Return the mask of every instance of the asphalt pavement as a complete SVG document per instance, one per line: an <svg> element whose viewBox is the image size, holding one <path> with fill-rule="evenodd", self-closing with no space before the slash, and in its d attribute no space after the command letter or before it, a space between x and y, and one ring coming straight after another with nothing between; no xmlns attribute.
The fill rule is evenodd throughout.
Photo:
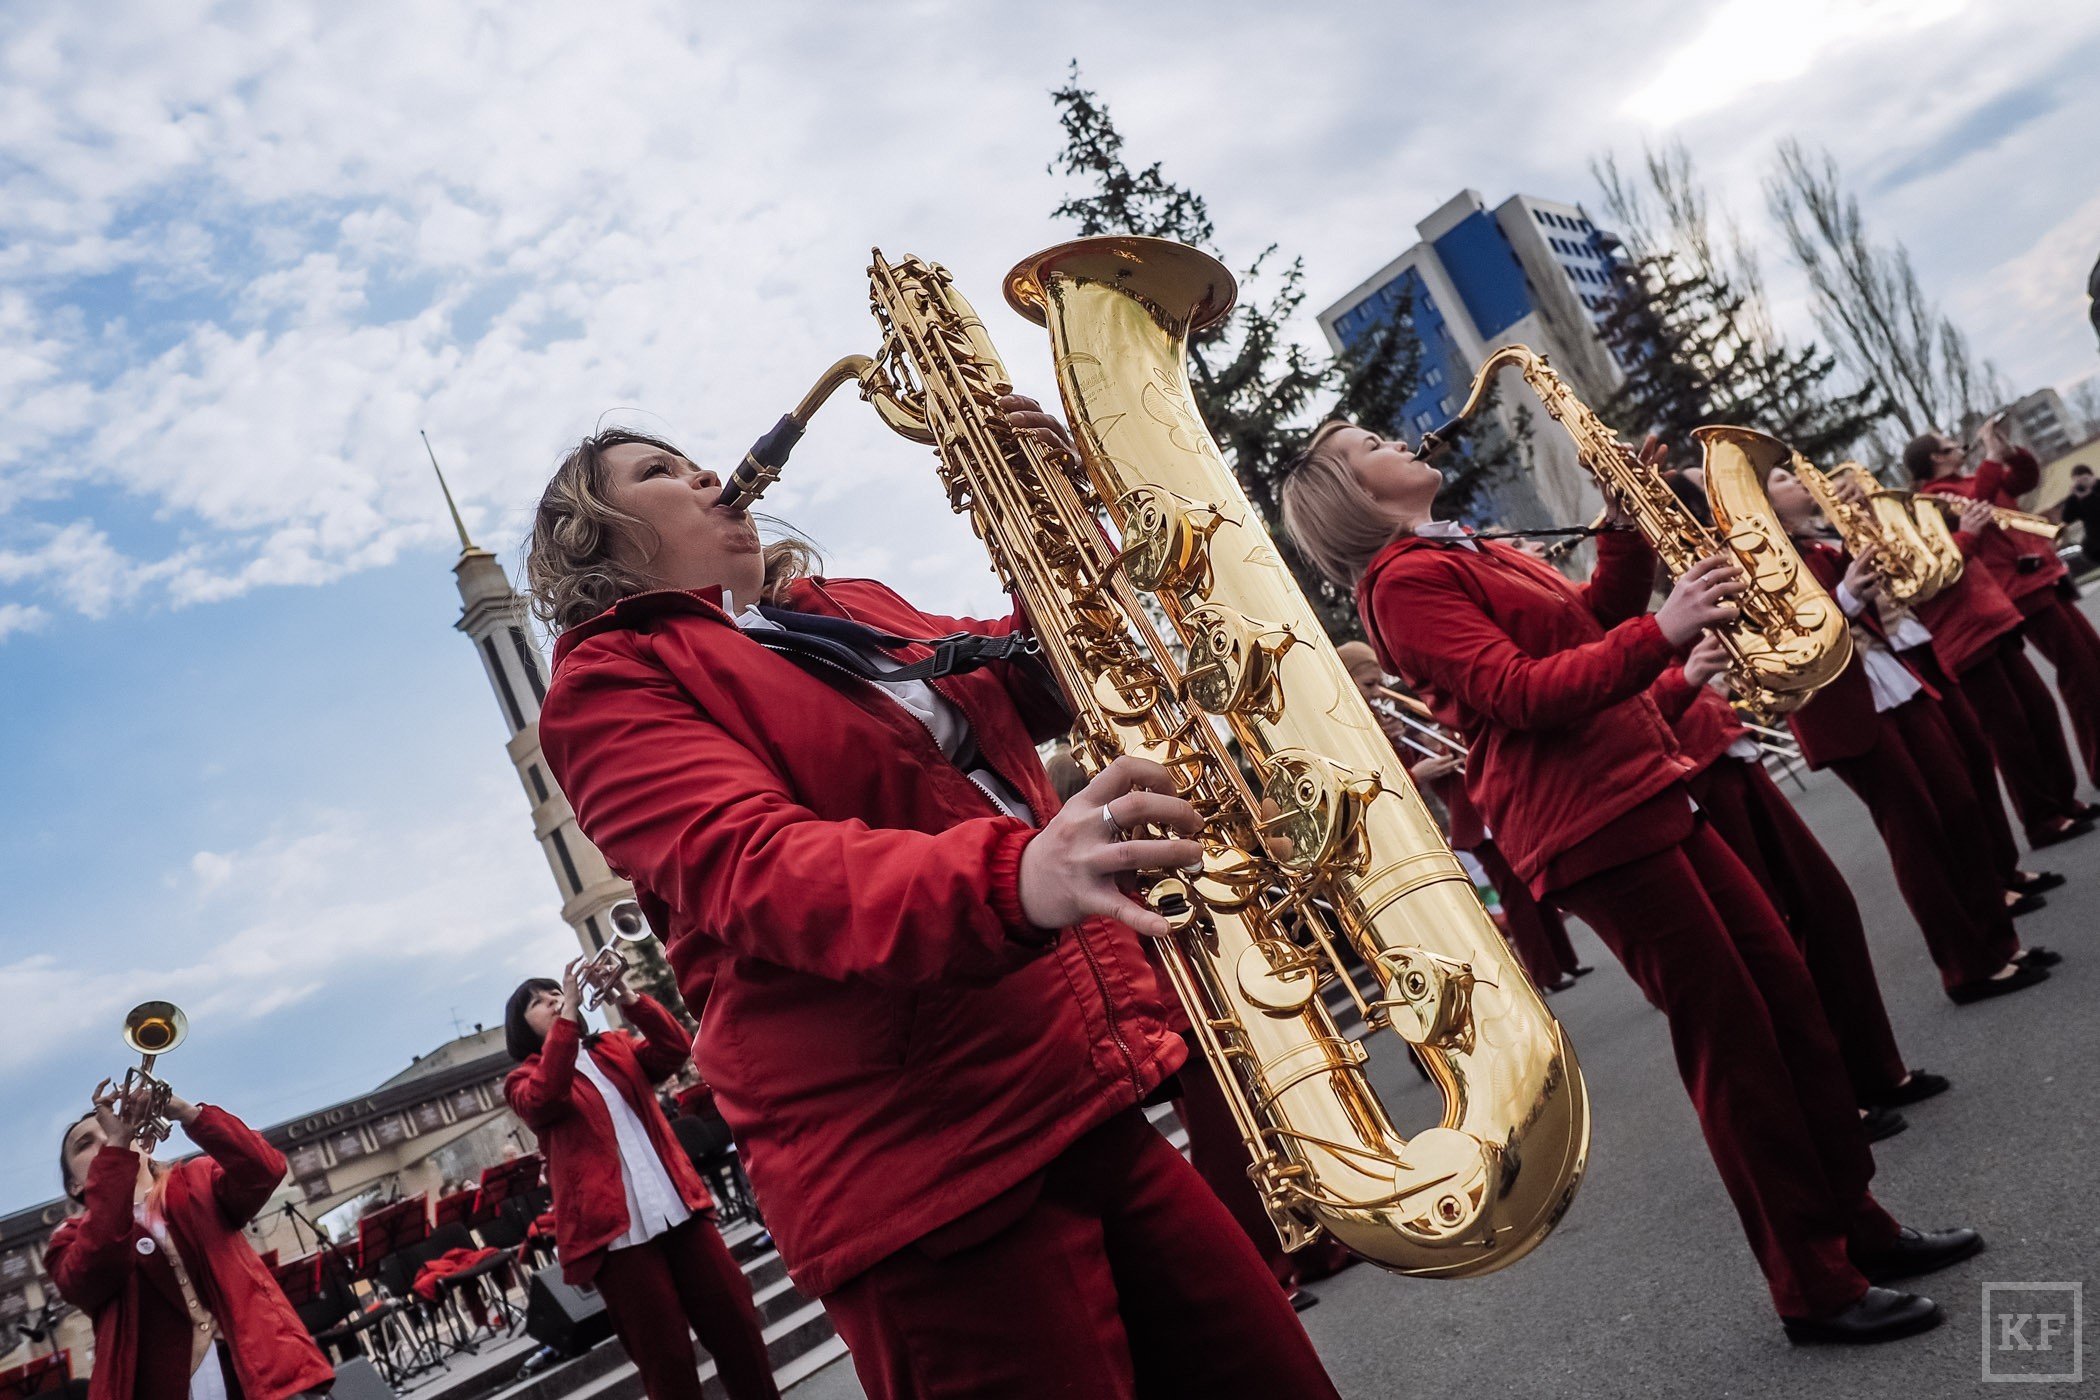
<svg viewBox="0 0 2100 1400"><path fill-rule="evenodd" d="M1908 1285L1939 1300L1948 1321L1922 1337L1867 1348L1791 1347L1785 1339L1674 1068L1664 1025L1592 934L1576 925L1576 948L1597 971L1548 1003L1572 1033L1593 1096L1594 1134L1587 1176L1573 1207L1550 1239L1514 1267L1480 1280L1432 1283L1359 1267L1314 1286L1321 1302L1301 1316L1344 1397L1775 1397L1899 1397L1903 1400L2004 1393L1985 1380L1986 1283L2087 1282L2100 1236L2093 1153L2100 1096L2094 1073L2100 1050L2100 833L2032 855L2024 863L2070 877L2041 910L2018 920L2022 937L2066 955L2048 984L1962 1009L1947 1001L1864 808L1831 776L1809 774L1805 791L1783 784L1848 877L1864 914L1885 1000L1908 1063L1949 1076L1951 1092L1905 1110L1910 1130L1877 1145L1876 1194L1899 1219L1925 1228L1974 1225L1988 1240L1983 1255ZM1438 1104L1411 1071L1387 1057L1379 1080L1403 1125L1434 1122ZM846 1400L863 1395L844 1360L793 1389L794 1400ZM2061 1366L2068 1336L2053 1337L2053 1354L1994 1352L1994 1371ZM2040 1341L2029 1325L2014 1340Z"/></svg>

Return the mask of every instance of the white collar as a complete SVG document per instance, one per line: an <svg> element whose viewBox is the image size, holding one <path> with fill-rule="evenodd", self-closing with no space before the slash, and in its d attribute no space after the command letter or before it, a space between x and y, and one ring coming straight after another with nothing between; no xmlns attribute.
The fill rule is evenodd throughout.
<svg viewBox="0 0 2100 1400"><path fill-rule="evenodd" d="M1478 550L1479 546L1456 521L1430 520L1416 527L1413 532L1419 538L1454 541L1471 550Z"/></svg>

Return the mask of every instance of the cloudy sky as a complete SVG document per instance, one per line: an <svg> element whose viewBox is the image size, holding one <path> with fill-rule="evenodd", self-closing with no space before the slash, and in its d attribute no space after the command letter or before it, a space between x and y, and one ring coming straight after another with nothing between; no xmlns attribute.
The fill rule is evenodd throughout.
<svg viewBox="0 0 2100 1400"><path fill-rule="evenodd" d="M452 624L454 541L415 431L429 429L475 536L515 566L525 512L561 448L612 409L676 435L700 461L731 462L835 355L868 346L863 263L870 244L945 260L979 304L1023 385L1049 385L1040 336L997 304L1000 274L1056 238L1052 88L1075 57L1144 160L1207 194L1227 253L1240 264L1270 241L1306 259L1313 307L1342 293L1412 241L1412 224L1461 187L1597 203L1587 160L1678 136L1755 241L1768 236L1758 190L1777 139L1795 134L1836 154L1878 234L1907 242L1925 283L2019 388L2069 384L2099 368L2082 288L2100 244L2100 13L2086 0L1736 0L1502 4L892 5L409 4L17 4L0 21L0 807L0 984L15 1030L0 1042L0 1210L53 1194L50 1144L100 1074L121 1068L120 1014L147 995L183 1002L196 1028L168 1069L182 1088L264 1124L362 1090L499 1005L519 976L552 968L570 946L479 665ZM826 548L836 573L877 572L936 606L992 608L983 561L938 500L925 459L843 405L819 422L773 501ZM1783 321L1807 323L1774 247L1768 270Z"/></svg>

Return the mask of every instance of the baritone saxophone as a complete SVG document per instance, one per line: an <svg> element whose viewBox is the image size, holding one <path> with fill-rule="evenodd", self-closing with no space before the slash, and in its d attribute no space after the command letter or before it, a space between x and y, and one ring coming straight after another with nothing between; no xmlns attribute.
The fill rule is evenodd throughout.
<svg viewBox="0 0 2100 1400"><path fill-rule="evenodd" d="M1008 302L1049 331L1058 382L1080 460L1015 433L995 405L1012 385L976 314L937 264L874 255L870 272L880 351L840 361L733 476L726 499L744 504L778 471L783 449L829 391L851 381L894 430L935 448L952 507L969 518L1074 708L1076 757L1092 772L1129 753L1162 763L1203 819L1201 873L1148 876L1141 893L1175 930L1157 949L1250 1153L1250 1175L1287 1249L1327 1233L1362 1257L1406 1274L1458 1278L1497 1270L1536 1247L1568 1208L1583 1171L1590 1131L1589 1101L1573 1048L1510 952L1195 410L1184 362L1186 336L1228 315L1237 289L1229 272L1207 253L1162 239L1103 236L1060 245L1024 261L1006 280ZM1396 1033L1425 1066L1443 1100L1438 1122L1404 1135L1370 1082L1367 1046L1340 1033L1322 993L1340 986L1373 1033Z"/></svg>

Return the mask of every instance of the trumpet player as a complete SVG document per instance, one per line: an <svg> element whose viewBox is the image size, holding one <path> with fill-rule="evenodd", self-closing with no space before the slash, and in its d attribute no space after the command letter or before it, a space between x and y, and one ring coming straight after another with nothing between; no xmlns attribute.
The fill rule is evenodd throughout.
<svg viewBox="0 0 2100 1400"><path fill-rule="evenodd" d="M2022 635L2051 663L2089 780L2100 783L2100 636L2077 606L2077 591L2050 537L1989 526L1980 531L1976 558L1997 578L2022 615ZM1973 474L1964 471L1966 452L1956 440L1941 434L1924 434L1907 444L1903 462L1921 492L1969 499L1989 506L2016 509L2019 497L2037 488L2041 465L2028 449L2010 444L2004 433L2000 414L1985 421L1978 436L1983 459ZM2053 721L2053 706L2049 712L2027 715L2030 725Z"/></svg>
<svg viewBox="0 0 2100 1400"><path fill-rule="evenodd" d="M1534 891L1589 922L1667 1019L1682 1078L1788 1335L1797 1342L1878 1343L1938 1325L1942 1313L1929 1298L1881 1285L1941 1268L1982 1248L1973 1230L1922 1233L1900 1226L1868 1192L1874 1166L1836 1044L1792 935L1748 871L1696 811L1686 789L1686 766L1647 689L1704 630L1731 622L1745 579L1724 556L1697 561L1652 616L1647 611L1656 555L1635 531L1602 535L1594 575L1581 589L1524 552L1474 540L1435 513L1441 474L1404 445L1344 421L1326 424L1289 463L1282 493L1284 528L1305 556L1342 587L1354 586L1364 627L1386 668L1447 698L1469 743L1468 788ZM1651 441L1641 459L1654 466L1660 454Z"/></svg>
<svg viewBox="0 0 2100 1400"><path fill-rule="evenodd" d="M2014 930L1987 814L1937 694L1897 653L1892 639L1874 609L1882 591L1871 555L1847 557L1820 537L1814 499L1789 470L1777 467L1766 480L1774 511L1795 539L1805 563L1853 620L1854 656L1844 672L1787 718L1809 766L1831 768L1867 806L1888 849L1899 888L1925 939L1948 997L1961 1005L2017 992L2044 980L2058 956L2044 949L2023 949Z"/></svg>
<svg viewBox="0 0 2100 1400"><path fill-rule="evenodd" d="M90 1400L277 1400L325 1392L335 1374L241 1228L259 1212L287 1173L284 1156L230 1113L169 1094L164 1103L169 1121L179 1124L203 1155L172 1165L151 1158L144 1110L105 1079L92 1094L92 1109L67 1130L60 1145L63 1188L76 1211L52 1234L44 1264L60 1295L93 1319L96 1346Z"/></svg>
<svg viewBox="0 0 2100 1400"><path fill-rule="evenodd" d="M931 1394L1122 1397L1164 1394L1335 1396L1316 1353L1258 1253L1193 1169L1149 1125L1140 1109L1186 1058L1136 935L1166 933L1165 919L1118 888L1125 873L1194 864L1200 820L1158 765L1119 758L1061 806L1034 748L1070 724L1060 698L1021 650L1021 620L975 621L930 615L875 581L815 577L812 552L790 539L764 546L745 512L717 507L722 482L659 439L614 432L583 441L556 470L536 514L527 567L537 608L559 637L540 733L548 760L589 836L634 883L701 1027L693 1055L735 1137L791 1277L825 1305L875 1400ZM1062 424L1027 399L1002 399L1006 425L1068 451ZM937 655L927 640L960 635Z"/></svg>
<svg viewBox="0 0 2100 1400"><path fill-rule="evenodd" d="M654 1085L682 1068L689 1052L684 1028L659 1003L628 988L621 964L591 968L596 988L641 1032L585 1033L583 960L568 963L561 981L529 978L512 993L505 1010L506 1048L518 1064L505 1080L506 1099L521 1121L537 1135L552 1187L556 1245L565 1281L596 1286L623 1347L635 1364L650 1400L699 1400L703 1388L687 1327L710 1353L731 1400L767 1400L778 1395L750 1288L712 1222L713 1203L656 1100Z"/></svg>

